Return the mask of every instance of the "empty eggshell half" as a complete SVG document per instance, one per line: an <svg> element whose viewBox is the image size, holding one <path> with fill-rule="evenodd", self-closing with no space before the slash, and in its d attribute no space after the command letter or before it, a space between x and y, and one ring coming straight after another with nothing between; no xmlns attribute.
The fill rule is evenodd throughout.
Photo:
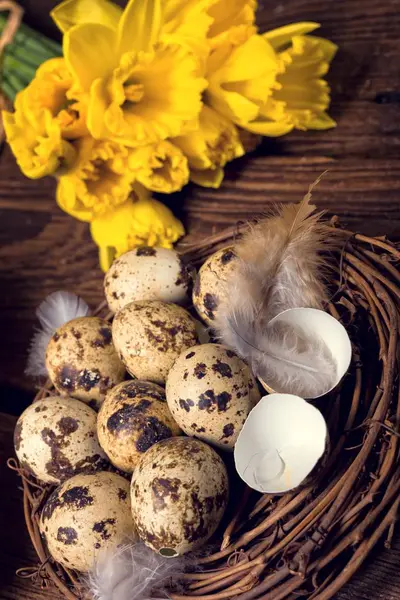
<svg viewBox="0 0 400 600"><path fill-rule="evenodd" d="M285 336L288 347L297 347L293 356L294 361L300 363L305 362L315 369L315 373L304 371L304 378L298 375L282 378L284 364L274 361L267 363L266 373L259 374L260 382L269 393L274 392L285 394L295 394L309 399L321 397L336 387L348 370L351 360L352 351L350 339L346 330L338 320L325 311L312 308L294 308L282 312L272 319L267 326L266 334L276 335L279 330L278 338ZM306 358L309 348L314 349L315 355L315 362ZM331 373L328 368L323 375L323 358L324 353L327 358L325 366L331 366Z"/></svg>
<svg viewBox="0 0 400 600"><path fill-rule="evenodd" d="M328 438L327 425L320 411L300 397L288 394L272 394L261 399L249 415L240 433L234 449L234 459L237 472L249 487L263 493L277 494L286 492L299 486L309 475L324 454Z"/></svg>
<svg viewBox="0 0 400 600"><path fill-rule="evenodd" d="M179 304L188 304L192 283L192 274L195 270L184 263L178 253L174 250L165 248L142 246L126 253L115 260L105 276L104 287L106 298L111 311L116 312L132 301L157 300Z"/></svg>

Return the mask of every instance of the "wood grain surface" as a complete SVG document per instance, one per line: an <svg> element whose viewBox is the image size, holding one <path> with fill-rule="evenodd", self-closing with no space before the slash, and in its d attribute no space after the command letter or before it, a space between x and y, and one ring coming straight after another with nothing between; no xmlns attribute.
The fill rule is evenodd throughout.
<svg viewBox="0 0 400 600"><path fill-rule="evenodd" d="M190 240L215 232L225 226L264 212L271 203L297 201L303 196L309 184L325 169L329 171L318 187L314 197L319 206L338 215L348 228L370 234L400 237L400 0L285 0L274 2L260 0L258 22L262 30L301 20L315 20L323 24L320 33L336 42L340 49L329 76L332 92L332 115L338 122L337 128L327 132L296 132L281 139L266 140L256 152L230 165L222 188L217 192L190 186L181 193L164 199L184 221ZM87 225L77 222L60 211L54 200L54 180L30 181L21 175L9 150L6 146L0 155L0 337L1 343L0 394L2 411L16 415L30 402L35 383L23 375L27 350L35 322L34 309L47 294L58 289L73 289L94 306L102 299L102 275L98 267L97 253L88 233ZM55 592L38 594L28 582L17 579L13 574L16 567L30 564L34 559L23 525L17 477L5 468L4 459L12 453L11 437L13 418L2 415L0 422L1 489L0 504L3 538L0 547L0 600L55 598ZM380 553L339 597L348 600L375 599L400 600L400 542L396 541L393 550ZM52 37L58 36L48 12L57 3L50 0L23 0L27 22Z"/></svg>

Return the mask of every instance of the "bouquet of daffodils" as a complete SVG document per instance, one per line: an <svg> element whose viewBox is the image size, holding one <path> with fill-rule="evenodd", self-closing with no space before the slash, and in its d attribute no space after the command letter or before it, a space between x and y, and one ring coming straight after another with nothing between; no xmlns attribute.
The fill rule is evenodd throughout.
<svg viewBox="0 0 400 600"><path fill-rule="evenodd" d="M67 0L53 10L52 16L63 35L63 56L51 58L40 65L31 83L16 95L14 113L3 112L3 118L7 139L23 173L32 179L52 175L57 179L57 202L63 210L80 220L89 222L93 238L99 247L101 267L106 271L115 257L140 244L169 247L184 233L182 225L163 204L152 198L152 192L173 193L192 181L203 186L218 188L223 180L225 164L255 147L261 136L281 136L295 129L327 129L336 125L326 112L329 105L329 86L323 78L336 51L334 43L309 34L319 26L312 22L294 24L261 34L255 24L256 0L130 0L124 10L107 0Z"/></svg>

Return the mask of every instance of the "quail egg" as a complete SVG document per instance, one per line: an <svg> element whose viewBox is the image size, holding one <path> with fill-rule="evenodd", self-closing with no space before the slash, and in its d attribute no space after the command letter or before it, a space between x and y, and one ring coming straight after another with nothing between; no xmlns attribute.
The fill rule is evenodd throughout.
<svg viewBox="0 0 400 600"><path fill-rule="evenodd" d="M83 401L95 407L99 407L105 396L106 392L124 379L125 369L116 352L112 340L111 325L103 319L95 317L82 317L71 320L58 328L50 340L46 353L46 366L51 380L58 393L68 395Z"/></svg>
<svg viewBox="0 0 400 600"><path fill-rule="evenodd" d="M218 307L225 294L224 285L227 276L234 270L235 266L236 256L232 248L226 248L216 252L206 260L200 269L197 275L193 291L193 304L197 312L206 324L212 327Z"/></svg>
<svg viewBox="0 0 400 600"><path fill-rule="evenodd" d="M125 306L115 316L112 327L113 342L129 373L138 379L164 383L170 368L181 352L197 343L196 323L185 309L176 305L159 301L147 301L145 302L133 302Z"/></svg>
<svg viewBox="0 0 400 600"><path fill-rule="evenodd" d="M174 420L166 403L164 390L158 384L135 380L121 383L109 392L99 412L97 424L99 440L102 447L115 467L126 472L132 472L141 455L157 442L181 433L180 429Z"/></svg>
<svg viewBox="0 0 400 600"><path fill-rule="evenodd" d="M184 263L177 252L171 249L143 246L126 253L116 259L105 276L104 284L105 294L110 310L115 313L129 303L133 301L158 300L180 304L188 304L192 283L193 269Z"/></svg>
<svg viewBox="0 0 400 600"><path fill-rule="evenodd" d="M218 527L227 505L229 489L228 475L223 461L211 447L196 439L183 437L175 437L160 442L152 447L141 457L133 474L131 485L132 514L139 535L145 544L162 555L172 557L196 549L207 541Z"/></svg>
<svg viewBox="0 0 400 600"><path fill-rule="evenodd" d="M166 394L168 405L175 420L187 435L196 437L222 448L233 448L240 431L249 413L260 398L258 387L248 365L232 351L219 344L203 344L184 351L176 361L168 374L166 386Z"/></svg>
<svg viewBox="0 0 400 600"><path fill-rule="evenodd" d="M14 443L17 456L21 465L41 481L48 483L56 484L76 474L104 469L108 463L107 458L100 446L97 438L96 425L96 412L85 404L75 399L63 397L48 397L32 404L22 413L17 422L14 433Z"/></svg>
<svg viewBox="0 0 400 600"><path fill-rule="evenodd" d="M98 473L76 475L62 484L51 494L42 510L39 525L41 535L53 559L70 569L86 572L93 567L95 561L101 552L121 545L134 536L134 529L129 492L129 482L117 474L103 471Z"/></svg>

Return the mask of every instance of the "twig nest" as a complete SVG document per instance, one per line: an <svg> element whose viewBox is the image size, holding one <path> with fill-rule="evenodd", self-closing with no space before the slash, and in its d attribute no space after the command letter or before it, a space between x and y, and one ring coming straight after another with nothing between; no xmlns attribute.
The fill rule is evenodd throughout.
<svg viewBox="0 0 400 600"><path fill-rule="evenodd" d="M223 461L213 449L199 440L183 437L175 437L161 442L151 447L141 458L133 474L131 486L132 513L138 533L145 544L162 555L170 557L186 553L199 547L210 538L218 526L224 513L228 501L229 485L227 472Z"/></svg>
<svg viewBox="0 0 400 600"><path fill-rule="evenodd" d="M22 413L17 422L14 433L14 444L16 453L22 467L30 472L41 481L46 483L57 484L79 473L88 473L105 468L108 463L107 458L100 446L96 434L96 412L85 404L75 399L55 397L48 397L31 405Z"/></svg>
<svg viewBox="0 0 400 600"><path fill-rule="evenodd" d="M109 392L99 412L97 424L99 441L113 465L124 472L132 472L141 456L145 452L154 444L164 439L181 434L181 430L174 420L166 403L164 390L157 384L135 380L121 383Z"/></svg>
<svg viewBox="0 0 400 600"><path fill-rule="evenodd" d="M134 535L134 527L131 514L131 507L128 482L118 474L103 471L90 475L77 475L69 479L55 490L48 499L42 510L39 526L41 535L53 559L67 568L85 572L92 568L100 553L122 544Z"/></svg>
<svg viewBox="0 0 400 600"><path fill-rule="evenodd" d="M232 248L225 248L214 253L204 262L197 275L193 291L193 304L198 314L206 324L212 327L215 319L218 308L225 296L225 284L227 277L231 274L235 267L236 256Z"/></svg>
<svg viewBox="0 0 400 600"><path fill-rule="evenodd" d="M248 365L232 351L219 344L204 344L189 349L183 352L175 362L168 375L166 386L166 392L168 405L175 420L187 435L196 437L222 448L233 448L242 427L250 411L261 397L256 383Z"/></svg>
<svg viewBox="0 0 400 600"><path fill-rule="evenodd" d="M251 412L239 435L234 451L235 466L238 473L248 486L262 493L283 493L298 487L309 475L323 455L326 447L328 435L326 423L320 411L300 397L287 394L273 394L263 398Z"/></svg>
<svg viewBox="0 0 400 600"><path fill-rule="evenodd" d="M164 383L171 366L182 351L194 345L198 342L195 322L187 311L181 307L176 305L159 301L133 302L125 306L115 316L112 327L113 340L116 348L129 373L138 379Z"/></svg>
<svg viewBox="0 0 400 600"><path fill-rule="evenodd" d="M175 250L163 248L143 246L128 252L116 259L105 276L104 283L104 289L108 305L111 311L115 313L129 303L133 301L158 300L180 304L186 304L189 300L189 296L192 285L193 269L186 265Z"/></svg>
<svg viewBox="0 0 400 600"><path fill-rule="evenodd" d="M293 308L279 314L270 321L265 331L265 336L269 343L269 347L272 351L260 374L260 381L265 389L270 392L293 394L309 399L317 398L326 394L336 387L348 370L351 360L352 351L350 339L346 330L340 322L325 311L311 308Z"/></svg>
<svg viewBox="0 0 400 600"><path fill-rule="evenodd" d="M88 317L75 318L58 328L48 343L46 354L46 365L51 381L58 392L76 398L96 407L100 406L108 390L123 380L125 375L125 368L117 354L112 341L111 326L106 320L96 317Z"/></svg>

